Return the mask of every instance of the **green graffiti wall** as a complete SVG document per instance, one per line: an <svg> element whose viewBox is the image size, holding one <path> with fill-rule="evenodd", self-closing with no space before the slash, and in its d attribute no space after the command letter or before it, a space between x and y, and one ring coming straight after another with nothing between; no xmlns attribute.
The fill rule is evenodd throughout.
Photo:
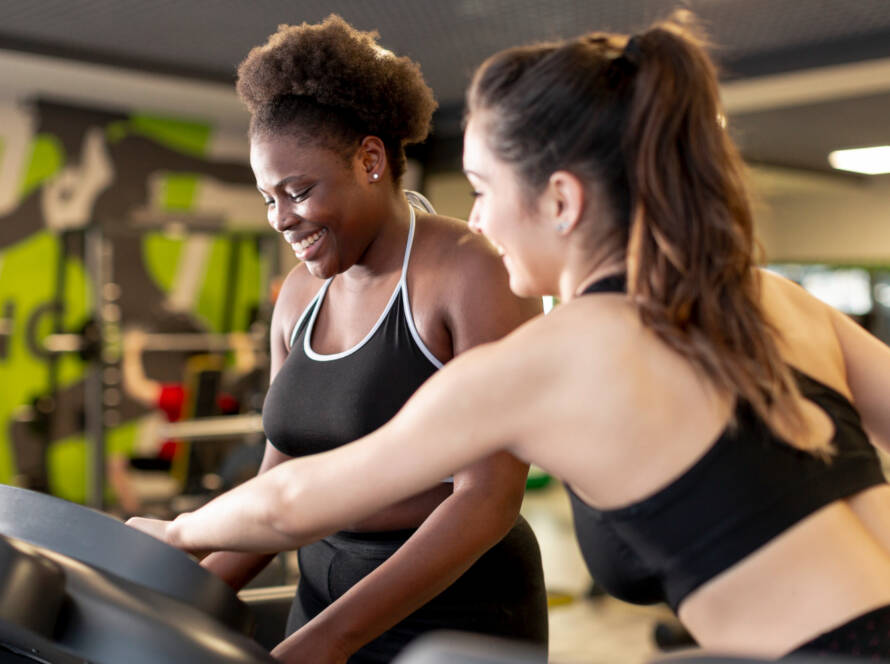
<svg viewBox="0 0 890 664"><path fill-rule="evenodd" d="M85 361L73 352L50 359L34 349L51 331L76 332L82 329L92 312L90 271L85 263L84 231L99 227L112 249L112 280L120 286L120 324L157 332L225 332L243 330L252 322L262 297L261 275L268 270L250 233L263 229L263 213L246 160L221 160L212 155L214 132L211 126L188 120L68 106L37 100L24 105L0 107L0 159L4 178L0 185L0 482L30 485L79 502L86 497L86 449L83 424ZM108 449L128 452L139 435L145 407L124 397L120 422L106 431ZM164 381L181 381L182 358L170 357L152 363L153 378ZM156 217L162 220L178 214L179 232L137 229L135 220ZM214 233L188 233L190 217L218 220Z"/></svg>

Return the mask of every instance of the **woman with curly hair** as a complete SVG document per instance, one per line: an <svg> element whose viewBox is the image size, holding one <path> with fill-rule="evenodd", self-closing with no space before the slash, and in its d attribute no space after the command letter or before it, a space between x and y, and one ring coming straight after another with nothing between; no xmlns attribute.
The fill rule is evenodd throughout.
<svg viewBox="0 0 890 664"><path fill-rule="evenodd" d="M286 277L276 304L271 327L272 383L263 409L268 442L260 474L292 458L330 450L383 426L428 377L454 356L478 344L498 339L539 311L540 301L519 299L510 292L506 274L495 252L463 222L436 215L418 195L405 195L400 186L406 163L403 145L425 139L436 103L416 64L378 47L374 33L359 32L334 14L319 25L281 26L265 45L253 49L239 68L237 90L250 112L250 160L270 221L302 262ZM346 524L340 532L299 548L301 579L288 623L288 638L272 652L282 660L318 663L390 661L414 636L431 629L463 629L547 643L546 603L539 552L532 531L518 515L528 466L502 451L444 475L435 485ZM204 564L239 589L272 557L222 552L206 557ZM377 478L366 476L361 482L374 486ZM347 494L355 487L344 482L340 489Z"/></svg>

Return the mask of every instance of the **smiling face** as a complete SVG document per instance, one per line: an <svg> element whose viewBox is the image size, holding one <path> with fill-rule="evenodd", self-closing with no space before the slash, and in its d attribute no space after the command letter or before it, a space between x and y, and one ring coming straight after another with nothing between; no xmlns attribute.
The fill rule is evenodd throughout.
<svg viewBox="0 0 890 664"><path fill-rule="evenodd" d="M266 203L268 221L284 238L299 259L305 262L310 272L318 278L328 278L349 268L357 261L370 242L374 229L369 227L362 212L368 189L361 184L365 172L357 158L345 160L343 155L329 148L285 134L269 136L256 136L251 140L250 161L259 191Z"/></svg>
<svg viewBox="0 0 890 664"><path fill-rule="evenodd" d="M548 224L542 222L536 203L527 203L528 197L515 171L492 152L486 143L485 114L475 114L470 117L465 133L463 162L465 173L474 190L474 203L468 220L472 230L482 234L491 242L501 255L510 277L510 288L517 295L527 297L551 294L557 291L560 256L556 254L555 236Z"/></svg>

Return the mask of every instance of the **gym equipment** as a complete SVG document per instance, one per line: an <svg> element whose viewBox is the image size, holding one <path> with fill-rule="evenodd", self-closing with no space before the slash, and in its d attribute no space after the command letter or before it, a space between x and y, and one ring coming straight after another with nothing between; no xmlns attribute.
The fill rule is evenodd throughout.
<svg viewBox="0 0 890 664"><path fill-rule="evenodd" d="M0 533L66 556L114 576L121 581L140 586L192 606L234 630L247 634L252 628L252 619L248 608L223 581L199 565L187 554L99 512L49 495L0 484Z"/></svg>
<svg viewBox="0 0 890 664"><path fill-rule="evenodd" d="M279 243L276 232L268 230L234 230L226 228L222 218L205 219L191 213L169 216L145 209L132 224L95 224L61 233L55 268L54 291L48 302L28 313L28 319L14 328L14 303L6 302L0 316L0 360L8 353L12 331L21 327L30 354L46 363L46 386L35 396L36 406L24 414L30 427L17 452L27 445L27 454L16 454L19 473L30 487L50 490L45 456L52 443L72 433L57 424L78 418L87 443L86 489L88 505L102 510L106 495L106 437L108 430L135 416L132 401L121 396L119 367L124 317L132 314L134 302L123 297L120 269L120 242L126 251L147 232L165 229L175 221L181 233L224 234L232 240L224 292L235 293L243 250L256 245L261 271L256 310L257 321L267 321L271 314L271 303L266 302L271 275L278 273ZM145 350L179 352L224 352L243 347L243 341L226 334L152 334ZM74 258L81 260L86 270L86 302L90 303L86 323L70 324L68 264ZM75 354L88 363L83 380L77 384L77 403L59 398L72 385L59 386L59 367L63 356ZM226 332L234 330L236 297L224 300L218 328ZM264 335L259 325L252 336L258 348L265 348Z"/></svg>
<svg viewBox="0 0 890 664"><path fill-rule="evenodd" d="M245 414L213 417L201 417L189 420L165 423L159 427L159 435L165 438L188 440L193 440L205 438L216 439L231 437L239 437L251 434L258 434L263 432L262 423L262 416L258 414Z"/></svg>
<svg viewBox="0 0 890 664"><path fill-rule="evenodd" d="M392 664L547 664L547 649L517 641L475 633L448 630L442 630L423 635L415 640L394 659Z"/></svg>
<svg viewBox="0 0 890 664"><path fill-rule="evenodd" d="M270 651L282 641L287 630L287 621L296 591L296 585L277 585L279 586L248 588L239 591L238 597L247 603L250 607L256 623L256 628L253 634L253 639L262 646Z"/></svg>
<svg viewBox="0 0 890 664"><path fill-rule="evenodd" d="M660 649L665 651L678 648L688 648L698 645L694 638L678 620L664 620L657 622L653 630L653 638L656 644Z"/></svg>
<svg viewBox="0 0 890 664"><path fill-rule="evenodd" d="M34 632L51 637L57 615L63 601L65 580L63 570L43 556L36 555L36 549L15 541L0 540L0 619L15 623Z"/></svg>
<svg viewBox="0 0 890 664"><path fill-rule="evenodd" d="M0 657L3 662L40 662L44 664L119 664L124 661L133 664L273 664L272 657L248 637L229 629L206 613L187 604L45 548L30 546L16 539L0 535Z"/></svg>
<svg viewBox="0 0 890 664"><path fill-rule="evenodd" d="M515 641L478 634L443 630L427 634L414 640L391 664L544 664L547 660L547 654L539 648ZM649 660L648 664L766 664L769 660L740 657L730 657L691 653L687 655L661 657ZM789 664L855 664L864 661L857 658L821 656L795 656L781 659Z"/></svg>
<svg viewBox="0 0 890 664"><path fill-rule="evenodd" d="M5 360L9 354L9 341L12 333L15 310L15 303L12 301L7 301L4 306L3 312L0 316L0 360Z"/></svg>
<svg viewBox="0 0 890 664"><path fill-rule="evenodd" d="M237 336L244 338L244 334L178 333L154 333L145 335L145 342L143 350L155 352L224 352L237 349L237 342L232 340ZM80 333L58 333L45 336L41 342L36 341L36 333L32 331L29 335L29 343L32 353L41 357L49 357L54 354L76 352L86 361L99 357L100 349L98 343L98 329L94 323L88 322ZM36 328L41 316L32 316L33 323L29 329ZM258 340L257 347L261 346Z"/></svg>
<svg viewBox="0 0 890 664"><path fill-rule="evenodd" d="M775 661L755 658L719 656L700 654L690 654L686 656L674 656L650 660L647 664L764 664ZM785 664L861 664L865 660L858 658L816 655L812 656L804 656L797 655L780 659Z"/></svg>

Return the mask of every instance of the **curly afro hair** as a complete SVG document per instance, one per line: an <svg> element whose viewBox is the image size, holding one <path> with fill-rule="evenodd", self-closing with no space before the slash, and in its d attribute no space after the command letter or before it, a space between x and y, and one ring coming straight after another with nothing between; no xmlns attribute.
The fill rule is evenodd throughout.
<svg viewBox="0 0 890 664"><path fill-rule="evenodd" d="M349 156L364 136L373 135L384 141L394 181L398 182L405 169L404 145L423 141L429 132L432 114L437 104L416 63L406 57L397 57L376 44L378 33L358 31L337 15L332 14L321 24L281 25L264 45L253 48L238 69L237 93L251 113L250 135L267 135L288 131L307 139L320 142Z"/></svg>

